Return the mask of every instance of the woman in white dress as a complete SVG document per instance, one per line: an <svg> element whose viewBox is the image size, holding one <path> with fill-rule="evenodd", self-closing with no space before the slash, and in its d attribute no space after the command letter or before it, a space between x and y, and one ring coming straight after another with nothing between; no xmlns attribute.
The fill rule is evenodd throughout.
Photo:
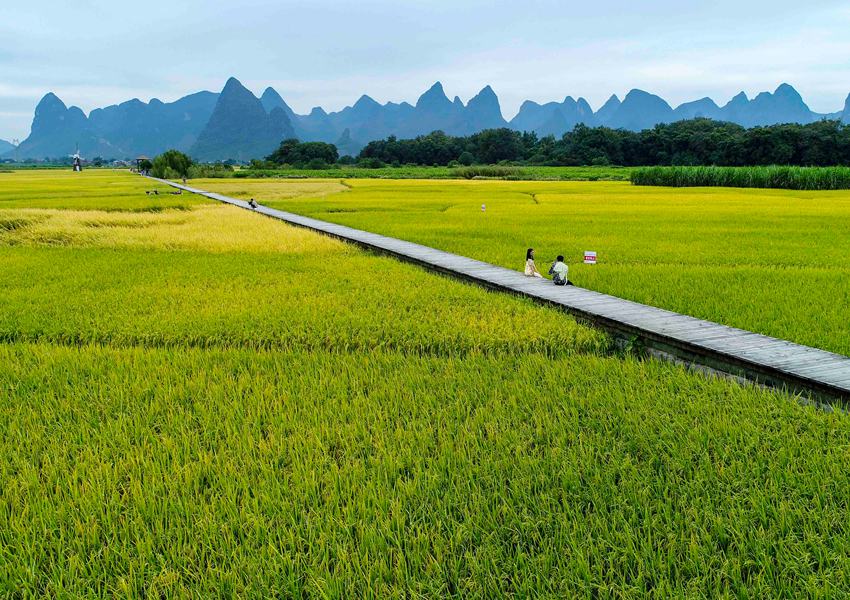
<svg viewBox="0 0 850 600"><path fill-rule="evenodd" d="M538 270L535 264L534 259L534 249L530 247L527 251L525 270L525 275L528 277L543 278L542 274Z"/></svg>

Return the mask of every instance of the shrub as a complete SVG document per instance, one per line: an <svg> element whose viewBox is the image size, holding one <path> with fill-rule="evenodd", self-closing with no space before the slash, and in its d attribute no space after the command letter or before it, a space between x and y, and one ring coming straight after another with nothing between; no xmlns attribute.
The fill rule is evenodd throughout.
<svg viewBox="0 0 850 600"><path fill-rule="evenodd" d="M328 168L328 163L321 158L313 158L306 163L303 168L311 170L320 170Z"/></svg>
<svg viewBox="0 0 850 600"><path fill-rule="evenodd" d="M189 178L228 178L233 177L235 171L232 165L223 163L216 163L214 164L193 164L189 170Z"/></svg>
<svg viewBox="0 0 850 600"><path fill-rule="evenodd" d="M358 165L362 168L375 169L382 168L386 165L384 162L376 158L364 158L359 161Z"/></svg>
<svg viewBox="0 0 850 600"><path fill-rule="evenodd" d="M283 166L268 160L262 160L252 159L249 164L249 168L258 170L271 169L280 168L278 167Z"/></svg>
<svg viewBox="0 0 850 600"><path fill-rule="evenodd" d="M481 165L479 166L465 167L453 169L449 174L453 177L468 179L479 178L496 178L505 179L518 178L527 174L517 167L507 166L495 166Z"/></svg>

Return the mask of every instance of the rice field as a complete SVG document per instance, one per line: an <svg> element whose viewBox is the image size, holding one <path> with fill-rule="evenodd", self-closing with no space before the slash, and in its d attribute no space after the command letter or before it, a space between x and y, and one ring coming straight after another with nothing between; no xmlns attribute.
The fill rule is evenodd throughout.
<svg viewBox="0 0 850 600"><path fill-rule="evenodd" d="M606 337L554 311L464 284L227 206L181 197L188 204L147 210L163 200L143 194L150 184L127 174L84 173L72 182L80 198L55 192L62 174L45 173L21 186L15 173L0 182L0 220L17 223L0 231L0 597L760 597L841 596L850 586L849 429L846 414L822 412L785 395L696 375L674 365L615 353ZM301 191L317 202L338 192L332 182ZM107 183L122 191L110 196L96 189Z"/></svg>
<svg viewBox="0 0 850 600"><path fill-rule="evenodd" d="M698 188L641 187L619 182L391 181L346 180L346 192L333 193L323 187L337 182L315 182L315 193L308 198L290 195L287 182L264 180L198 180L196 186L240 197L254 197L270 206L416 242L519 270L523 268L526 247L536 248L538 265L544 273L557 254L566 255L571 279L580 286L670 310L844 354L850 354L850 192ZM594 266L581 264L584 250L597 251L600 262Z"/></svg>
<svg viewBox="0 0 850 600"><path fill-rule="evenodd" d="M272 169L257 169L245 167L230 171L220 170L208 177L239 178L328 179L437 179L443 180L481 178L498 179L570 181L574 180L597 181L605 180L628 181L633 168L612 166L562 167L534 166L497 166L485 165L466 167L419 166L415 165L391 166L372 168L340 165L323 169L276 168Z"/></svg>

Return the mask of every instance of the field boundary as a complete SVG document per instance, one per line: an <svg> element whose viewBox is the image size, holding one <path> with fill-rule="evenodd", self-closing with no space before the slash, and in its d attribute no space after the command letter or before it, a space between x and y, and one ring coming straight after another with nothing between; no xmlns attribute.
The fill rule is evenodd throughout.
<svg viewBox="0 0 850 600"><path fill-rule="evenodd" d="M570 313L581 321L602 328L620 339L646 347L655 355L661 355L764 385L813 396L827 402L839 400L843 403L850 400L850 357L739 329L577 287L556 287L549 280L531 279L520 272L422 245L259 205L254 210L245 201L166 180L151 178L161 183L302 227L419 265L428 269L493 289L523 296Z"/></svg>

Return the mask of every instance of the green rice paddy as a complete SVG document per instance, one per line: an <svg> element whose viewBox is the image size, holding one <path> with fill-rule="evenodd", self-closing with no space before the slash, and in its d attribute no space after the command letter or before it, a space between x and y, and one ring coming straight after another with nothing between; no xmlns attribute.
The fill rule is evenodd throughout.
<svg viewBox="0 0 850 600"><path fill-rule="evenodd" d="M297 194L288 182L265 180L200 180L195 186L241 197L254 197L270 206L416 242L519 270L523 268L526 248L535 247L538 266L544 274L557 254L564 254L570 267L570 277L577 285L662 308L848 355L850 346L850 191L800 191L712 188L639 187L623 182L387 181L345 180L345 187L336 182L300 182ZM597 251L600 261L594 266L581 264L585 250Z"/></svg>
<svg viewBox="0 0 850 600"><path fill-rule="evenodd" d="M763 597L840 596L850 589L850 428L843 412L826 413L786 395L692 374L677 366L616 353L604 335L550 309L453 281L239 209L183 197L146 196L152 184L124 173L85 172L66 183L75 193L59 193L65 173L5 174L0 188L0 255L0 597ZM335 182L286 191L292 203L325 206L354 196ZM428 217L432 200L411 194L409 201ZM412 209L398 210L399 227L410 226Z"/></svg>

